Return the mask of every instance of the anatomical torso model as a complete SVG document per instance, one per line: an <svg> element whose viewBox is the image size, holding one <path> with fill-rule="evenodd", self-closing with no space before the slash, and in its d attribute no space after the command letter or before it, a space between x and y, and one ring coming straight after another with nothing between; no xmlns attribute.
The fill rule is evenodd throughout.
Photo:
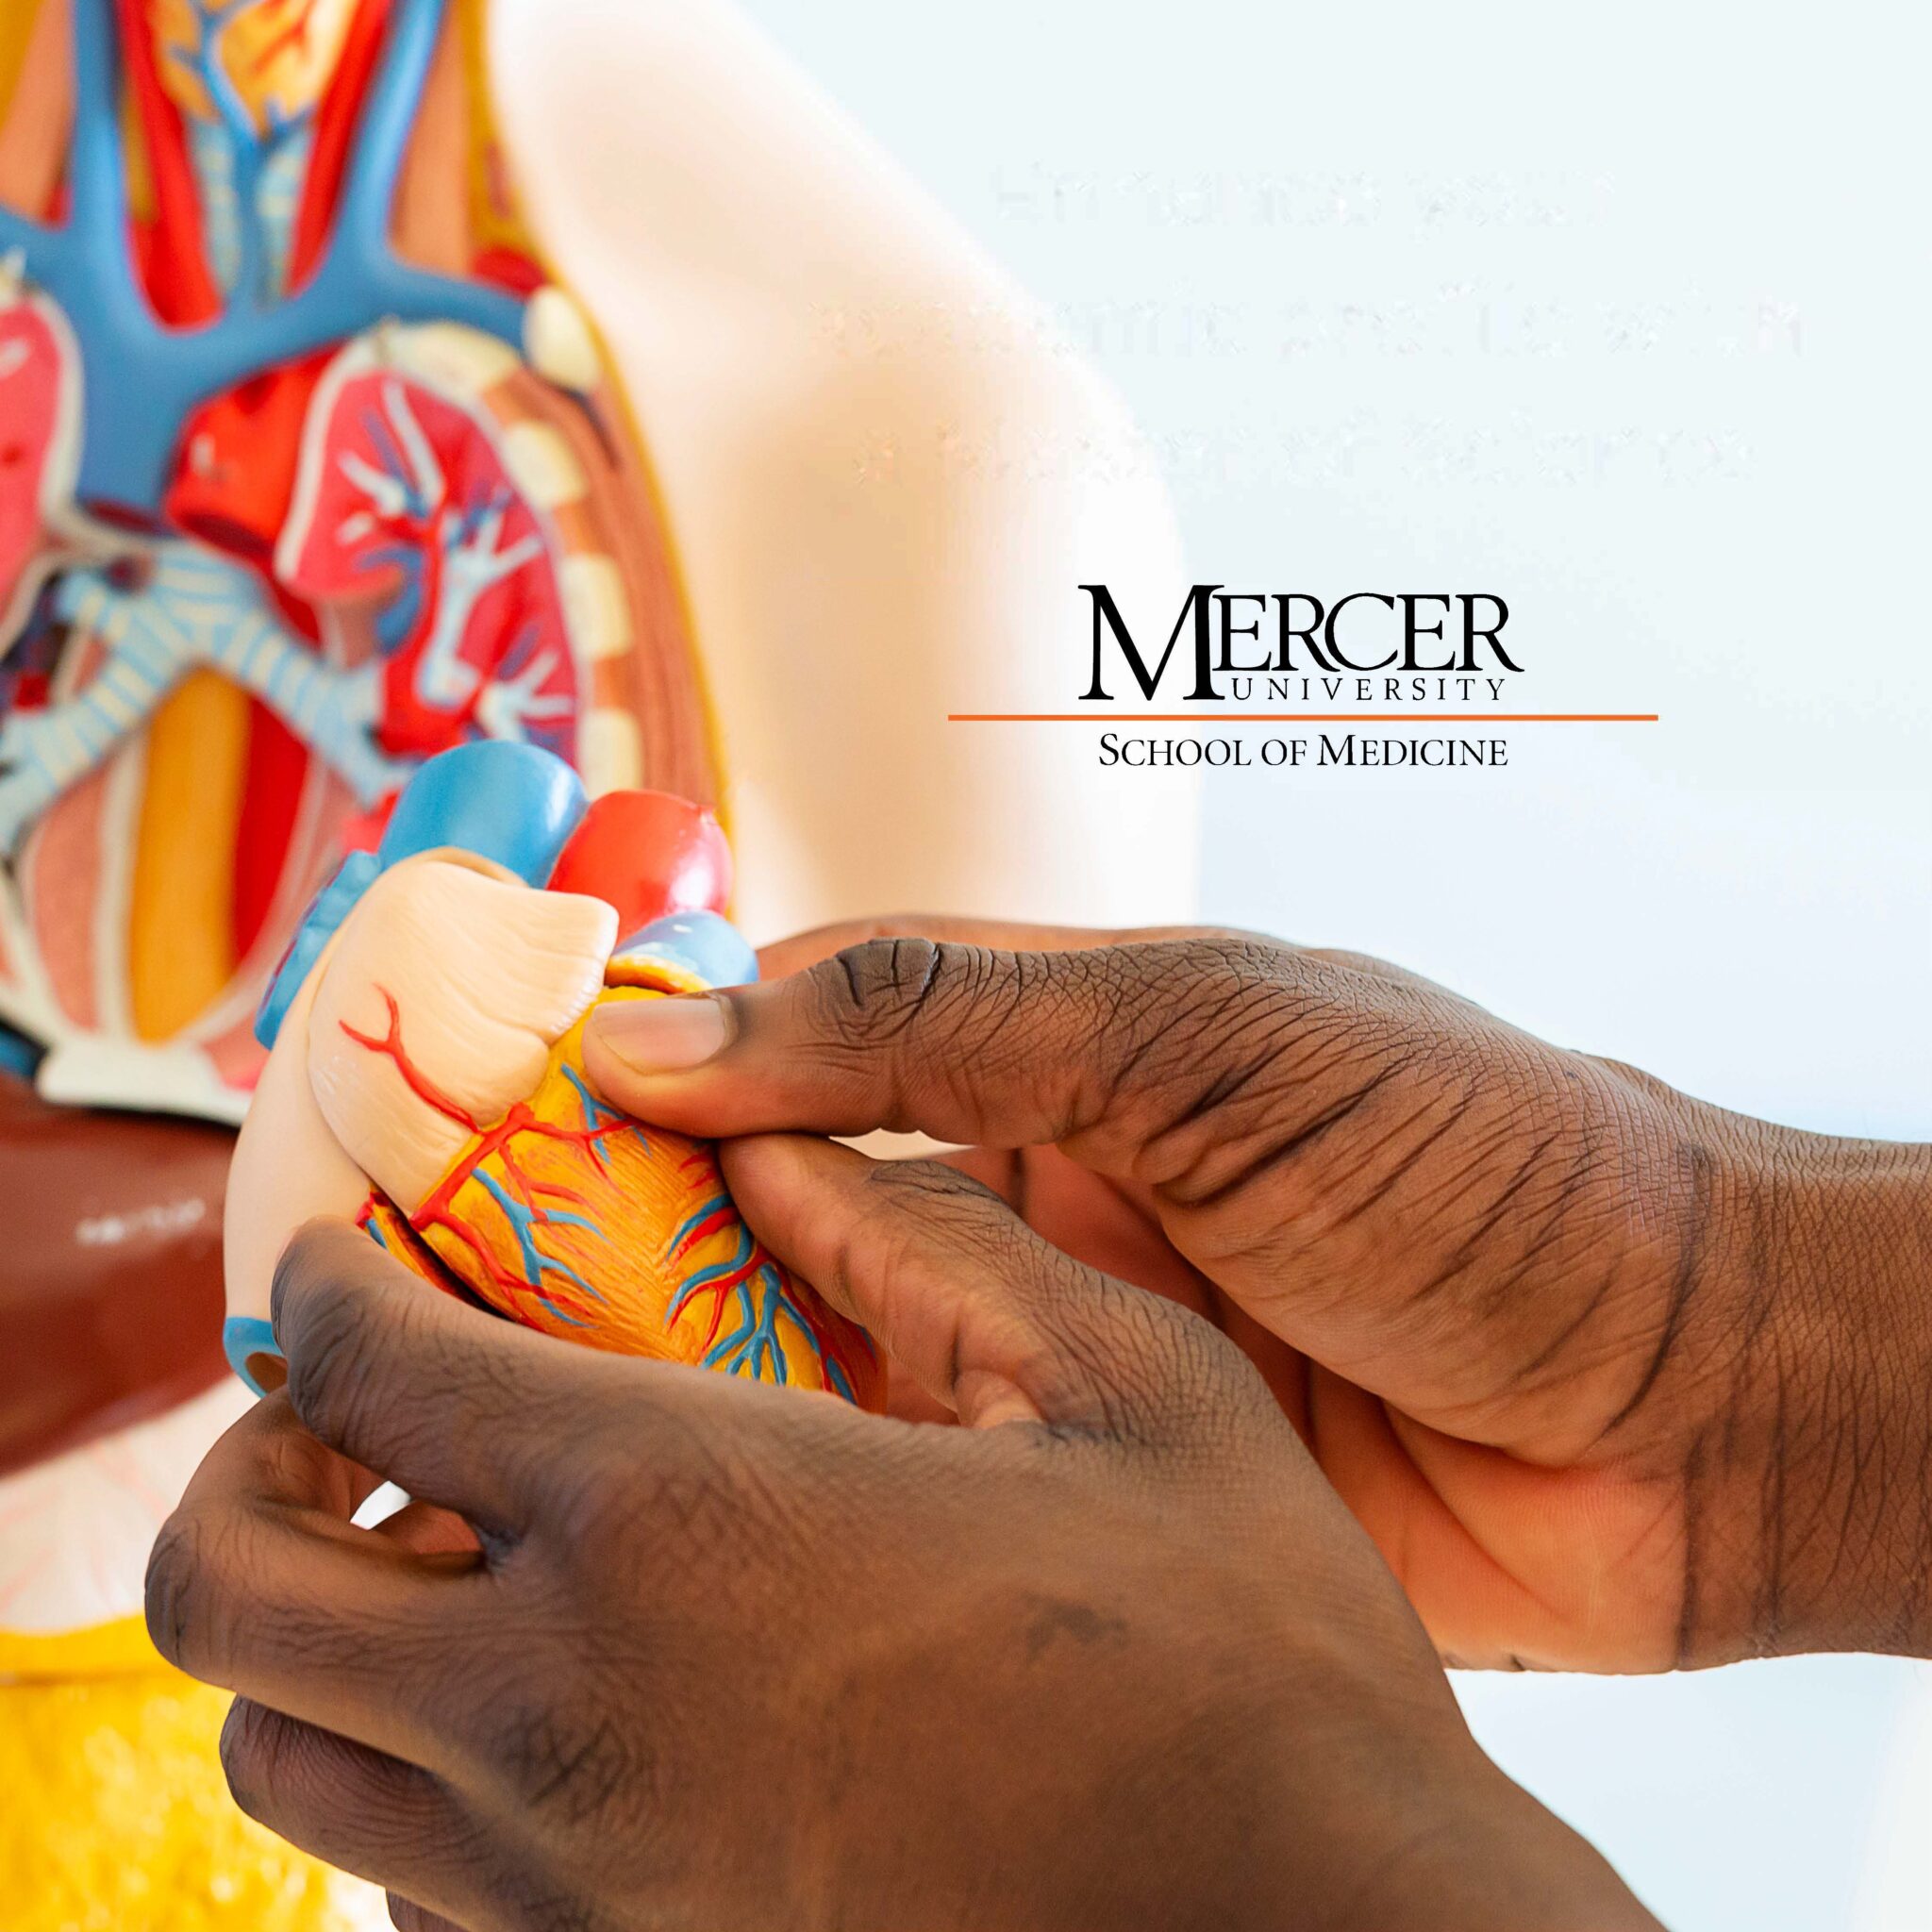
<svg viewBox="0 0 1932 1932"><path fill-rule="evenodd" d="M1080 670L1079 581L1171 612L1179 573L1160 491L1109 399L952 228L714 0L8 0L0 21L0 1882L16 1924L320 1926L343 1906L325 1877L214 1803L213 1700L157 1675L137 1618L144 1549L184 1476L244 1395L222 1360L219 1232L231 1137L265 1066L252 1021L313 895L352 853L376 854L410 774L453 747L517 745L574 766L593 800L645 788L728 816L740 862L735 914L757 936L897 905L1112 923L1186 911L1194 820L1184 790L1098 778L1087 746L944 723L948 708L1060 708ZM729 1347L737 1320L715 1296L669 1326ZM408 1224L425 1204L394 1174L375 1189ZM382 1008L343 1016L380 1041Z"/></svg>
<svg viewBox="0 0 1932 1932"><path fill-rule="evenodd" d="M583 766L594 790L651 776L705 803L714 795L689 647L623 417L583 314L511 241L511 217L453 164L410 193L411 130L422 123L465 143L460 35L439 42L441 1L72 0L70 135L35 215L0 220L8 282L0 366L17 432L0 591L15 624L0 745L0 846L17 860L0 1000L14 1024L47 1045L40 1088L52 1098L222 1112L257 1066L247 1021L290 921L341 845L347 820L380 808L417 759L480 735L534 742ZM20 84L53 90L63 7L46 6ZM140 855L109 905L97 876L116 852ZM147 206L130 218L130 173L138 158Z"/></svg>

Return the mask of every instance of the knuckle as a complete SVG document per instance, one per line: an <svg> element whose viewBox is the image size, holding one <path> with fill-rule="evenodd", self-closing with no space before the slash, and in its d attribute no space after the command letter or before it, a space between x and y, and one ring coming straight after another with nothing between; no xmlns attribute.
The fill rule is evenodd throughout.
<svg viewBox="0 0 1932 1932"><path fill-rule="evenodd" d="M270 1824L276 1809L282 1719L246 1698L235 1698L220 1734L219 1757L229 1790L239 1808L258 1823Z"/></svg>
<svg viewBox="0 0 1932 1932"><path fill-rule="evenodd" d="M410 1315L411 1296L373 1297L352 1274L331 1274L306 1290L299 1309L279 1330L287 1361L287 1397L297 1417L318 1437L339 1445L358 1441L367 1417L382 1412Z"/></svg>
<svg viewBox="0 0 1932 1932"><path fill-rule="evenodd" d="M1096 1332L1080 1338L1084 1365L1108 1387L1108 1417L1113 1432L1135 1441L1173 1443L1205 1438L1223 1445L1259 1419L1271 1424L1280 1420L1278 1405L1241 1348L1205 1318L1162 1298L1108 1277L1105 1279L1104 1321Z"/></svg>
<svg viewBox="0 0 1932 1932"><path fill-rule="evenodd" d="M950 968L956 970L966 949L923 938L879 938L868 940L841 950L809 975L817 998L818 1015L830 1038L847 1045L868 1045L895 1037L930 1008Z"/></svg>
<svg viewBox="0 0 1932 1932"><path fill-rule="evenodd" d="M1144 950L1163 956L1159 963L1164 974L1181 974L1196 980L1224 979L1238 982L1268 984L1292 976L1298 965L1310 957L1301 949L1262 935L1233 931L1151 943Z"/></svg>
<svg viewBox="0 0 1932 1932"><path fill-rule="evenodd" d="M864 1272L891 1278L924 1262L954 1268L976 1264L1005 1277L1012 1273L1025 1245L1035 1240L1002 1197L978 1180L943 1162L928 1159L877 1161L866 1172L858 1256L848 1251L841 1267L847 1277Z"/></svg>
<svg viewBox="0 0 1932 1932"><path fill-rule="evenodd" d="M1093 1391L1108 1433L1134 1440L1149 1432L1143 1423L1158 1411L1177 1370L1164 1317L1167 1306L1155 1297L1102 1275L1095 1283L1098 1299L1093 1320L1071 1327L1060 1341L1071 1368Z"/></svg>
<svg viewBox="0 0 1932 1932"><path fill-rule="evenodd" d="M949 1165L931 1161L880 1162L868 1182L891 1208L877 1230L886 1272L935 1264L970 1274L1002 1288L1033 1338L1025 1353L1024 1378L1028 1390L1050 1410L1070 1415L1091 1411L1101 1433L1132 1433L1131 1417L1146 1411L1179 1376L1202 1377L1219 1332L1173 1303L1104 1274L1039 1236L991 1190ZM901 1200L916 1211L897 1212Z"/></svg>
<svg viewBox="0 0 1932 1932"><path fill-rule="evenodd" d="M1281 973L1249 955L1260 952L1205 941L1146 942L1109 949L1081 961L1093 981L1088 999L1100 1038L1082 1058L1091 1061L1100 1085L1099 1111L1115 1133L1142 1147L1180 1126L1218 1136L1231 1103L1253 1090L1280 1051L1286 1031Z"/></svg>
<svg viewBox="0 0 1932 1932"><path fill-rule="evenodd" d="M1141 1057L1139 1091L1122 1097L1122 1110L1135 1115L1146 1154L1143 1176L1189 1208L1254 1198L1257 1185L1276 1191L1294 1176L1324 1198L1331 1180L1347 1176L1363 1136L1381 1145L1391 1124L1464 1104L1473 1066L1480 1066L1486 1049L1469 1034L1469 1009L1426 983L1370 973L1344 956L1325 956L1231 936L1227 941L1186 941L1154 980L1164 988L1160 1041Z"/></svg>
<svg viewBox="0 0 1932 1932"><path fill-rule="evenodd" d="M382 1375L379 1354L366 1345L357 1309L343 1298L331 1294L313 1307L296 1338L284 1343L288 1361L287 1393L291 1406L304 1424L325 1440L341 1441L360 1404L369 1399L371 1383Z"/></svg>
<svg viewBox="0 0 1932 1932"><path fill-rule="evenodd" d="M291 1237L277 1259L271 1287L271 1314L278 1328L285 1319L298 1320L308 1297L318 1289L327 1289L344 1276L358 1274L356 1263L381 1254L359 1230L342 1224L320 1221L305 1224Z"/></svg>
<svg viewBox="0 0 1932 1932"><path fill-rule="evenodd" d="M144 1614L151 1640L165 1660L192 1675L203 1675L219 1661L208 1641L213 1622L209 1604L214 1592L208 1527L195 1513L180 1508L164 1524L150 1553L144 1578Z"/></svg>
<svg viewBox="0 0 1932 1932"><path fill-rule="evenodd" d="M876 1161L864 1173L866 1195L884 1213L895 1215L907 1209L920 1213L929 1209L1009 1218L1009 1211L1001 1197L978 1179L947 1163L930 1158Z"/></svg>
<svg viewBox="0 0 1932 1932"><path fill-rule="evenodd" d="M667 1561L675 1574L728 1553L735 1557L759 1513L760 1498L744 1474L744 1456L730 1449L717 1433L663 1413L631 1411L585 1435L577 1452L556 1469L547 1512L556 1528L557 1547L591 1566L592 1574L622 1589L630 1581L641 1588L654 1576L662 1588Z"/></svg>
<svg viewBox="0 0 1932 1932"><path fill-rule="evenodd" d="M651 1769L645 1748L610 1706L581 1696L571 1702L541 1694L527 1702L512 1704L498 1721L491 1745L491 1761L514 1801L530 1813L541 1813L566 1828L589 1825L618 1811L638 1808L640 1790L650 1782Z"/></svg>
<svg viewBox="0 0 1932 1932"><path fill-rule="evenodd" d="M1166 1412L1172 1425L1224 1435L1257 1420L1271 1428L1284 1422L1281 1406L1257 1369L1239 1344L1207 1320L1188 1310L1168 1307L1166 1327L1158 1342Z"/></svg>
<svg viewBox="0 0 1932 1932"><path fill-rule="evenodd" d="M275 1583L271 1557L261 1545L260 1525L250 1514L188 1507L178 1509L162 1527L151 1551L144 1581L144 1612L152 1640L164 1658L188 1674L214 1684L231 1686L253 1648L252 1632Z"/></svg>
<svg viewBox="0 0 1932 1932"><path fill-rule="evenodd" d="M1294 957L1290 949L1249 941L1196 939L1128 944L1091 958L1090 966L1101 977L1106 1019L1122 1043L1119 1072L1123 1085L1157 1086L1183 1074L1197 1074L1248 1028L1257 1012L1280 998L1283 988L1291 983Z"/></svg>

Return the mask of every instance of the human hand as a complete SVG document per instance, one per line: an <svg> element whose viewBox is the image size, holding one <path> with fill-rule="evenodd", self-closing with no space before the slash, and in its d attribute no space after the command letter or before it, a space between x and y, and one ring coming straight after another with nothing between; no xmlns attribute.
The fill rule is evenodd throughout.
<svg viewBox="0 0 1932 1932"><path fill-rule="evenodd" d="M1106 1229L1111 1271L1177 1293L1241 1338L1410 1594L1444 1657L1468 1664L1634 1670L1815 1647L1932 1648L1924 1524L1932 1520L1927 1387L1932 1234L1927 1150L1829 1140L1772 1127L1691 1100L1632 1070L1538 1041L1441 989L1373 960L1225 933L1157 939L910 920L808 935L768 957L771 968L823 961L758 987L656 1005L633 1024L592 1031L587 1064L611 1099L664 1124L714 1135L795 1126L848 1135L886 1126L997 1149L1053 1147L1054 1157L968 1156L980 1173L1050 1183L1054 1239L1079 1249L1086 1229Z"/></svg>
<svg viewBox="0 0 1932 1932"><path fill-rule="evenodd" d="M1596 1855L1495 1771L1470 1740L1414 1614L1236 1347L1190 1314L1065 1258L973 1182L936 1163L874 1163L830 1144L775 1136L726 1149L730 1184L760 1233L968 1426L940 1429L864 1414L826 1398L569 1346L431 1293L357 1231L319 1223L295 1241L278 1277L274 1316L290 1379L218 1443L155 1547L148 1626L165 1657L240 1693L223 1740L230 1783L243 1808L309 1851L391 1889L398 1925L502 1932L763 1925L917 1928L1430 1927L1605 1932L1651 1924ZM420 1499L396 1527L364 1531L347 1520L380 1472ZM461 1512L469 1541L425 1506Z"/></svg>

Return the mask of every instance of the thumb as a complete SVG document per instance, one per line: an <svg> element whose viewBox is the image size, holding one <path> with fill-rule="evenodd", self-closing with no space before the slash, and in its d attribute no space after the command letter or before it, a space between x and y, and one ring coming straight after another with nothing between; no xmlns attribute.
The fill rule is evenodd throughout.
<svg viewBox="0 0 1932 1932"><path fill-rule="evenodd" d="M656 1124L712 1138L794 1128L853 1137L880 1128L923 1132L943 1141L1013 1147L1058 1141L1088 1164L1117 1173L1161 1129L1217 1102L1251 1024L1276 1049L1307 999L1293 983L1307 971L1292 949L1231 935L1066 951L1017 952L913 938L868 941L788 978L717 992L599 1006L585 1031L587 1073L607 1100Z"/></svg>
<svg viewBox="0 0 1932 1932"><path fill-rule="evenodd" d="M726 1143L720 1149L726 1179L748 1224L773 1251L834 1307L871 1331L893 1364L971 1427L1018 1421L1141 1440L1168 1432L1181 1416L1223 1411L1242 1389L1272 1411L1265 1389L1235 1347L1200 1317L1079 1262L1040 1239L991 1191L950 1165L925 1160L875 1160L817 1138L772 1134Z"/></svg>

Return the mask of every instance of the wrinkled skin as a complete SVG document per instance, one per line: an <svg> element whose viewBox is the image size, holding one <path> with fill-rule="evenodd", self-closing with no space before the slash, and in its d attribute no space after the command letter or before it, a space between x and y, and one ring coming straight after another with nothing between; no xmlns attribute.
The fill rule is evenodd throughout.
<svg viewBox="0 0 1932 1932"><path fill-rule="evenodd" d="M765 985L717 996L732 1043L696 1069L652 1073L648 1040L591 1039L590 1068L613 1099L643 1116L703 1133L911 1128L976 1148L961 1163L1003 1189L1054 1242L1200 1308L1242 1341L1404 1584L1445 1658L1473 1665L1645 1670L1811 1647L1925 1651L1932 1639L1932 1425L1922 1392L1932 1384L1932 1150L1805 1135L1723 1112L1630 1069L1545 1044L1433 984L1374 960L1227 933L1116 935L906 919L814 934L774 950Z"/></svg>
<svg viewBox="0 0 1932 1932"><path fill-rule="evenodd" d="M164 1655L239 1695L223 1740L229 1782L243 1808L303 1846L390 1888L397 1925L521 1932L624 1932L649 1927L1101 1928L1638 1928L1651 1924L1592 1851L1502 1777L1474 1747L1413 1612L1241 1352L1204 1320L1057 1253L970 1178L938 1163L878 1164L820 1141L771 1136L728 1150L729 1181L774 1247L876 1333L893 1366L969 1426L942 1428L863 1414L828 1398L579 1349L428 1293L355 1230L319 1223L297 1239L278 1276L274 1315L290 1379L218 1444L155 1548L148 1624ZM347 1522L376 1471L420 1500L381 1532Z"/></svg>

